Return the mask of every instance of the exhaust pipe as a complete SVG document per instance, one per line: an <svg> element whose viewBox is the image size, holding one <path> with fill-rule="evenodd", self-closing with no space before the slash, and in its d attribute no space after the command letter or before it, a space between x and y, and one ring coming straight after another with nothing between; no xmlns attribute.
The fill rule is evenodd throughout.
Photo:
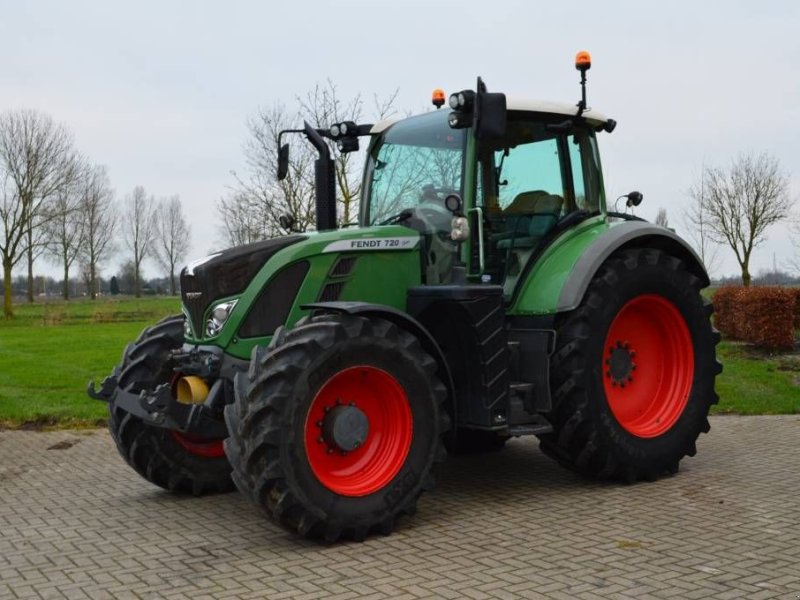
<svg viewBox="0 0 800 600"><path fill-rule="evenodd" d="M315 162L316 227L320 231L336 229L336 204L335 181L335 169L328 145L320 134L308 122L304 122L304 132L310 142L318 152L319 157Z"/></svg>

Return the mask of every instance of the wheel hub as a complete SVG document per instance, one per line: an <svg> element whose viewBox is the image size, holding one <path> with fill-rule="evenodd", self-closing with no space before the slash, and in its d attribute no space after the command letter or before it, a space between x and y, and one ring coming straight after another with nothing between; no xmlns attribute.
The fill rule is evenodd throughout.
<svg viewBox="0 0 800 600"><path fill-rule="evenodd" d="M337 405L326 413L321 425L322 440L331 448L345 452L350 452L357 449L363 445L369 432L369 422L365 413L352 403L348 405Z"/></svg>
<svg viewBox="0 0 800 600"><path fill-rule="evenodd" d="M636 363L633 360L636 354L627 341L617 340L615 344L609 348L608 357L605 362L607 367L606 376L611 382L612 386L617 386L624 387L628 384L633 382L633 373L637 367Z"/></svg>

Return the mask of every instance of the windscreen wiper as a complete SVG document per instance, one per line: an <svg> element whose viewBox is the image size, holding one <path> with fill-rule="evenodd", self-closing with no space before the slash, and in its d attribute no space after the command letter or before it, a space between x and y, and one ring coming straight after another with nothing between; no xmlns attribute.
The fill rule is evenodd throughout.
<svg viewBox="0 0 800 600"><path fill-rule="evenodd" d="M413 209L406 208L400 212L379 223L380 226L400 223L410 218L413 214Z"/></svg>

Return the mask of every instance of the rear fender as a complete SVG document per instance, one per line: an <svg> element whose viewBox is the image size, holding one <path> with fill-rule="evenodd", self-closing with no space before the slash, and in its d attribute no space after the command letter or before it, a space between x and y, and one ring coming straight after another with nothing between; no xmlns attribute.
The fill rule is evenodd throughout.
<svg viewBox="0 0 800 600"><path fill-rule="evenodd" d="M592 279L605 261L614 253L629 248L657 248L684 261L689 271L700 279L704 288L710 284L708 275L700 259L687 242L668 229L643 221L628 221L610 224L601 218L575 228L560 238L539 257L531 270L527 281L523 282L509 309L509 313L518 315L551 314L573 310L579 306Z"/></svg>

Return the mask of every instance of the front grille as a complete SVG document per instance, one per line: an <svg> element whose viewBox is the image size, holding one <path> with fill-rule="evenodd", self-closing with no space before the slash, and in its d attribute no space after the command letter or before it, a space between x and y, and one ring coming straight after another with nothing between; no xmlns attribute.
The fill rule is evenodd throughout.
<svg viewBox="0 0 800 600"><path fill-rule="evenodd" d="M181 292L183 304L187 311L194 332L196 337L202 337L204 331L202 326L205 309L208 303L207 299L209 295L205 285L203 287L203 280L196 277L184 277L182 273L181 278Z"/></svg>
<svg viewBox="0 0 800 600"><path fill-rule="evenodd" d="M206 310L213 302L242 292L267 261L278 251L290 245L306 239L304 235L282 237L246 245L227 250L194 268L192 275L188 274L187 269L183 269L180 276L182 301L188 313L196 337L202 338L204 330L203 318Z"/></svg>

